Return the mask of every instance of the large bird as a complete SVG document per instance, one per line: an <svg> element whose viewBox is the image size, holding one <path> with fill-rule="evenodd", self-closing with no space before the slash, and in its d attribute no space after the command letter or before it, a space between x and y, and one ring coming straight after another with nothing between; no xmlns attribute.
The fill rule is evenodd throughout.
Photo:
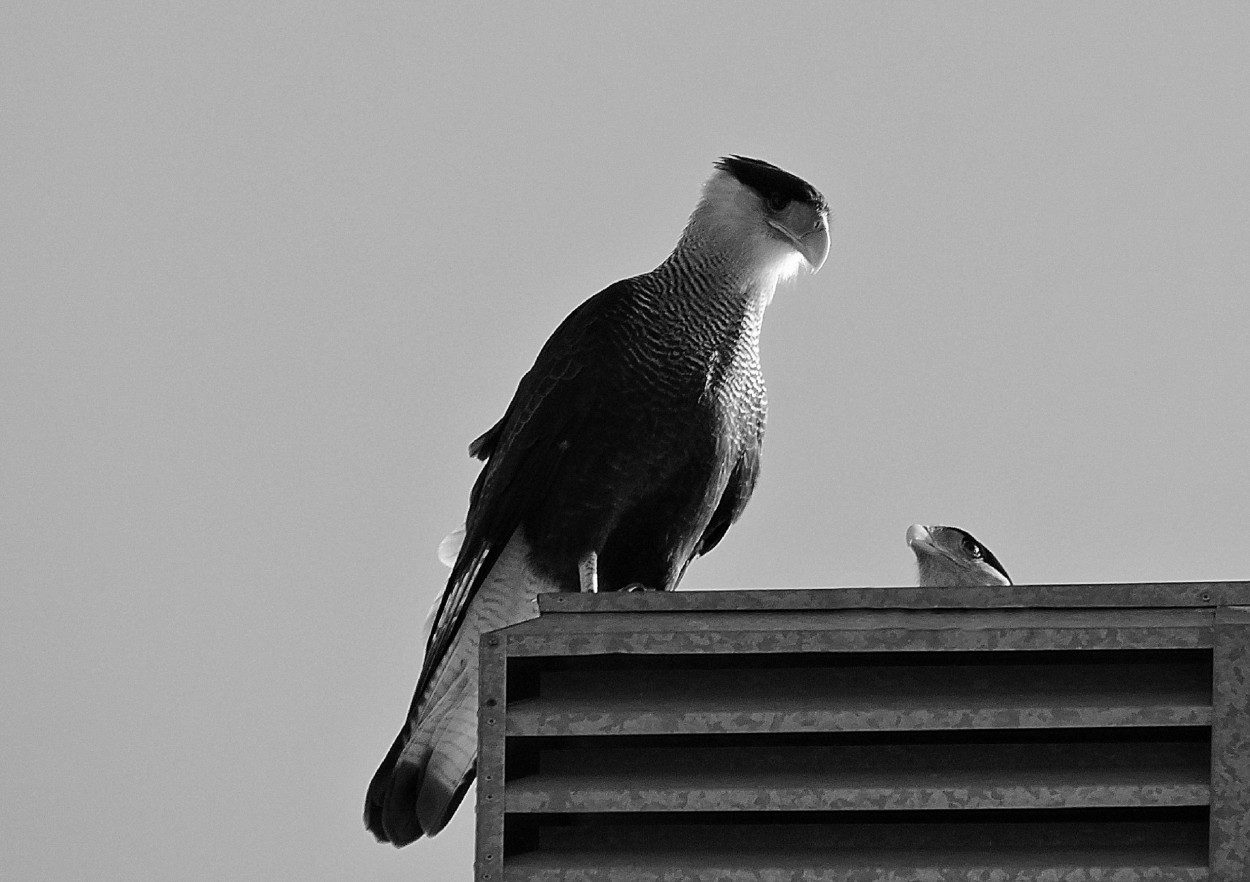
<svg viewBox="0 0 1250 882"><path fill-rule="evenodd" d="M916 556L918 569L918 584L922 587L947 587L1011 585L1012 581L1004 568L991 551L968 532L956 527L936 525L932 526L913 524L907 530L907 543Z"/></svg>
<svg viewBox="0 0 1250 882"><path fill-rule="evenodd" d="M794 275L802 265L818 270L829 252L828 203L805 181L765 161L731 155L719 160L672 254L651 272L615 283L580 305L559 325L521 381L503 417L468 449L486 463L472 488L463 538L442 548L456 555L447 586L433 613L422 669L407 721L368 787L365 824L379 840L401 846L444 828L474 776L476 756L477 659L480 634L533 617L537 592L675 588L692 560L712 549L741 514L756 484L767 407L758 346L763 315L779 281Z"/></svg>

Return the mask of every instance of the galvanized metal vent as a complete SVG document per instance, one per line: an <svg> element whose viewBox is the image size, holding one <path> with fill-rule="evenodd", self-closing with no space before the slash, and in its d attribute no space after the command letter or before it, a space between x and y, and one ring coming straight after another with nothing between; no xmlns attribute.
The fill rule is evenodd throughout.
<svg viewBox="0 0 1250 882"><path fill-rule="evenodd" d="M1250 716L1250 613L1232 605L1250 602L1250 583L1204 583L1179 585L1022 586L1009 589L852 589L543 597L540 618L490 635L483 646L477 878L486 882L599 882L603 880L793 880L967 882L1133 882L1137 880L1250 880Z"/></svg>

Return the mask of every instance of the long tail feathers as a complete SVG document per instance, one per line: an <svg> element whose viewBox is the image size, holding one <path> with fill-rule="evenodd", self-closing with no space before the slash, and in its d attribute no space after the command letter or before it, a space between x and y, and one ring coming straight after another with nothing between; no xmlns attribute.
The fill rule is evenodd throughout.
<svg viewBox="0 0 1250 882"><path fill-rule="evenodd" d="M434 835L444 827L458 807L474 775L477 752L477 704L478 650L480 634L530 619L536 614L535 595L558 587L535 572L529 564L528 546L519 533L515 534L471 600L466 617L419 700L414 705L415 709L370 783L365 809L365 825L380 840L401 847L425 835Z"/></svg>

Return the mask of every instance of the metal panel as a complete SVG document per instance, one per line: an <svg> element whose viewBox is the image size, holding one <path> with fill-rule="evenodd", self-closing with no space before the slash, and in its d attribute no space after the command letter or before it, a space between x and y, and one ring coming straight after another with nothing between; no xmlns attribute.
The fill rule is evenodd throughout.
<svg viewBox="0 0 1250 882"><path fill-rule="evenodd" d="M691 656L653 656L643 668L631 656L614 656L584 670L537 669L537 693L509 706L508 734L524 736L591 735L736 734L763 732L799 732L1155 726L1209 726L1211 716L1210 655L1175 653L1177 661L1148 660L1137 664L1111 653L1067 653L1063 662L1007 664L985 655L953 655L958 664L917 664L914 654L900 657L905 663L879 664L875 661L900 661L887 655L785 657L785 670L761 666L771 659L745 655L734 657L734 666L718 669L690 667ZM848 659L846 664L832 665L831 658ZM1106 656L1112 663L1091 663Z"/></svg>
<svg viewBox="0 0 1250 882"><path fill-rule="evenodd" d="M476 816L477 824L475 874L476 882L498 882L504 878L503 871L505 840L505 716L507 656L507 636L500 632L494 632L481 641L479 652L479 722L477 799Z"/></svg>
<svg viewBox="0 0 1250 882"><path fill-rule="evenodd" d="M915 822L915 814L891 823L797 823L773 826L757 819L725 826L705 821L688 823L655 820L545 826L540 833L542 850L517 857L506 876L513 880L727 880L897 882L902 880L1068 882L1200 881L1209 877L1205 865L1206 830L1197 817L1179 821L1111 821L1081 812L1022 812L1013 812L1013 822L991 822L984 811L976 822Z"/></svg>
<svg viewBox="0 0 1250 882"><path fill-rule="evenodd" d="M569 853L519 857L506 873L506 882L1205 882L1210 878L1206 866L1195 866L1184 853L1148 848L1126 852L1093 851L1075 854L1000 851L993 854L952 854L944 851L915 855L911 863L898 863L898 854L870 851L831 856L823 852L798 853L785 856L744 854L740 852L701 855L697 863L689 863L685 854L645 851L606 858L598 854Z"/></svg>
<svg viewBox="0 0 1250 882"><path fill-rule="evenodd" d="M1250 604L1250 581L1208 582L1036 585L1018 585L1005 592L1002 587L935 588L895 587L827 588L616 593L595 595L559 593L545 594L538 597L540 613L575 612L638 612L806 610L857 608L899 609L1060 607L1064 608L1113 607L1210 607L1224 605Z"/></svg>
<svg viewBox="0 0 1250 882"><path fill-rule="evenodd" d="M701 666L699 656L642 657L621 655L579 660L575 669L537 661L538 690L544 698L573 701L596 701L603 697L623 696L648 701L715 699L732 708L744 701L766 700L775 705L805 699L821 702L822 706L857 704L872 707L895 703L911 708L932 699L945 706L956 696L971 702L1010 702L1025 694L1082 704L1113 697L1120 703L1151 702L1163 697L1210 705L1212 692L1211 653L1199 650L1191 652L1139 653L1019 653L991 656L981 653L946 653L938 657L888 653L743 656L716 660L716 667Z"/></svg>
<svg viewBox="0 0 1250 882"><path fill-rule="evenodd" d="M1152 845L1164 850L1184 851L1195 863L1203 863L1207 832L1200 812L1174 812L1167 820L1151 819L1140 812L1137 819L1114 818L1106 812L1076 811L1023 811L1008 816L990 812L928 813L923 821L914 813L890 815L885 822L862 814L845 823L817 823L810 814L796 823L774 823L776 815L745 814L743 823L728 825L711 816L672 816L616 817L600 823L579 818L564 823L551 819L539 832L544 846L560 851L607 852L658 850L726 851L736 848L751 852L788 851L862 852L871 848L895 850L969 852L1016 848L1022 850L1081 851L1145 849Z"/></svg>
<svg viewBox="0 0 1250 882"><path fill-rule="evenodd" d="M736 710L705 710L670 707L654 708L619 703L593 708L534 702L520 705L508 715L508 734L519 736L576 736L691 735L852 731L891 731L1040 728L1065 728L1210 726L1212 713L1208 704L1122 706L1036 705L1023 700L1016 706L983 707L973 710L961 708L940 708L851 710L793 709L784 711L747 708Z"/></svg>
<svg viewBox="0 0 1250 882"><path fill-rule="evenodd" d="M920 823L905 820L887 824L692 824L650 821L623 825L551 825L541 831L542 849L510 861L507 879L550 882L623 882L627 880L741 880L773 882L904 882L1202 882L1209 878L1205 863L1205 827L1199 822L1102 821L1079 815L1068 821L1049 822L1038 819L1039 813L1021 812L1034 819L1024 822Z"/></svg>
<svg viewBox="0 0 1250 882"><path fill-rule="evenodd" d="M601 741L591 748L553 748L537 750L538 771L508 785L506 795L508 812L662 812L907 810L1081 808L1156 806L1206 806L1209 802L1209 745L1204 741L1113 741L928 743L924 742L729 746L714 746L717 742L682 740L655 747L620 747Z"/></svg>
<svg viewBox="0 0 1250 882"><path fill-rule="evenodd" d="M1250 607L1230 607L1218 611L1213 666L1214 678L1212 752L1211 867L1216 882L1244 882L1250 878Z"/></svg>
<svg viewBox="0 0 1250 882"><path fill-rule="evenodd" d="M508 633L516 637L548 632L626 634L664 632L753 632L830 630L850 632L931 631L954 630L976 632L1022 630L1084 630L1114 628L1125 630L1211 628L1215 622L1212 608L1097 608L1063 609L1057 608L985 609L846 609L822 610L708 610L640 612L629 610L543 616L512 626ZM705 592L711 597L728 592Z"/></svg>
<svg viewBox="0 0 1250 882"><path fill-rule="evenodd" d="M1188 627L1103 627L1086 629L1048 628L949 629L905 628L803 631L783 629L759 631L741 630L677 632L669 631L559 632L536 634L516 633L509 638L514 656L574 656L619 653L677 654L690 653L771 653L1001 651L1160 649L1210 648L1213 637L1213 627L1193 626Z"/></svg>
<svg viewBox="0 0 1250 882"><path fill-rule="evenodd" d="M802 882L1246 882L1250 874L1250 609L1229 611L1230 604L1250 606L1250 582L1042 586L977 589L839 589L542 596L539 618L496 633L496 647L483 642L478 879L576 881L701 879Z"/></svg>
<svg viewBox="0 0 1250 882"><path fill-rule="evenodd" d="M518 813L773 811L848 811L874 807L884 810L1009 809L1120 808L1151 806L1207 806L1210 800L1209 786L1178 773L1158 776L1129 774L1073 776L1065 781L1061 775L1006 785L976 775L942 786L823 786L817 779L804 786L772 786L765 780L743 780L733 787L708 776L696 776L676 782L651 777L603 778L589 785L574 777L539 775L507 790L506 811Z"/></svg>

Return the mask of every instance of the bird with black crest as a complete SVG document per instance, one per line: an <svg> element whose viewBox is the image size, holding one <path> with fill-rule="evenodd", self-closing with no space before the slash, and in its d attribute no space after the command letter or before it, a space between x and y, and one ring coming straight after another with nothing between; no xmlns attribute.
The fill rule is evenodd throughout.
<svg viewBox="0 0 1250 882"><path fill-rule="evenodd" d="M485 463L471 491L463 536L445 543L441 552L454 559L446 588L432 612L423 665L406 721L369 786L364 822L379 840L400 846L443 829L464 796L475 769L478 647L480 634L533 617L536 594L551 591L612 591L635 587L673 591L693 559L713 549L743 512L758 479L767 401L758 348L763 316L778 284L805 266L818 271L829 251L828 203L811 184L767 162L738 155L720 159L672 253L652 271L615 283L582 303L557 327L522 380L501 420L470 445L470 453Z"/></svg>

